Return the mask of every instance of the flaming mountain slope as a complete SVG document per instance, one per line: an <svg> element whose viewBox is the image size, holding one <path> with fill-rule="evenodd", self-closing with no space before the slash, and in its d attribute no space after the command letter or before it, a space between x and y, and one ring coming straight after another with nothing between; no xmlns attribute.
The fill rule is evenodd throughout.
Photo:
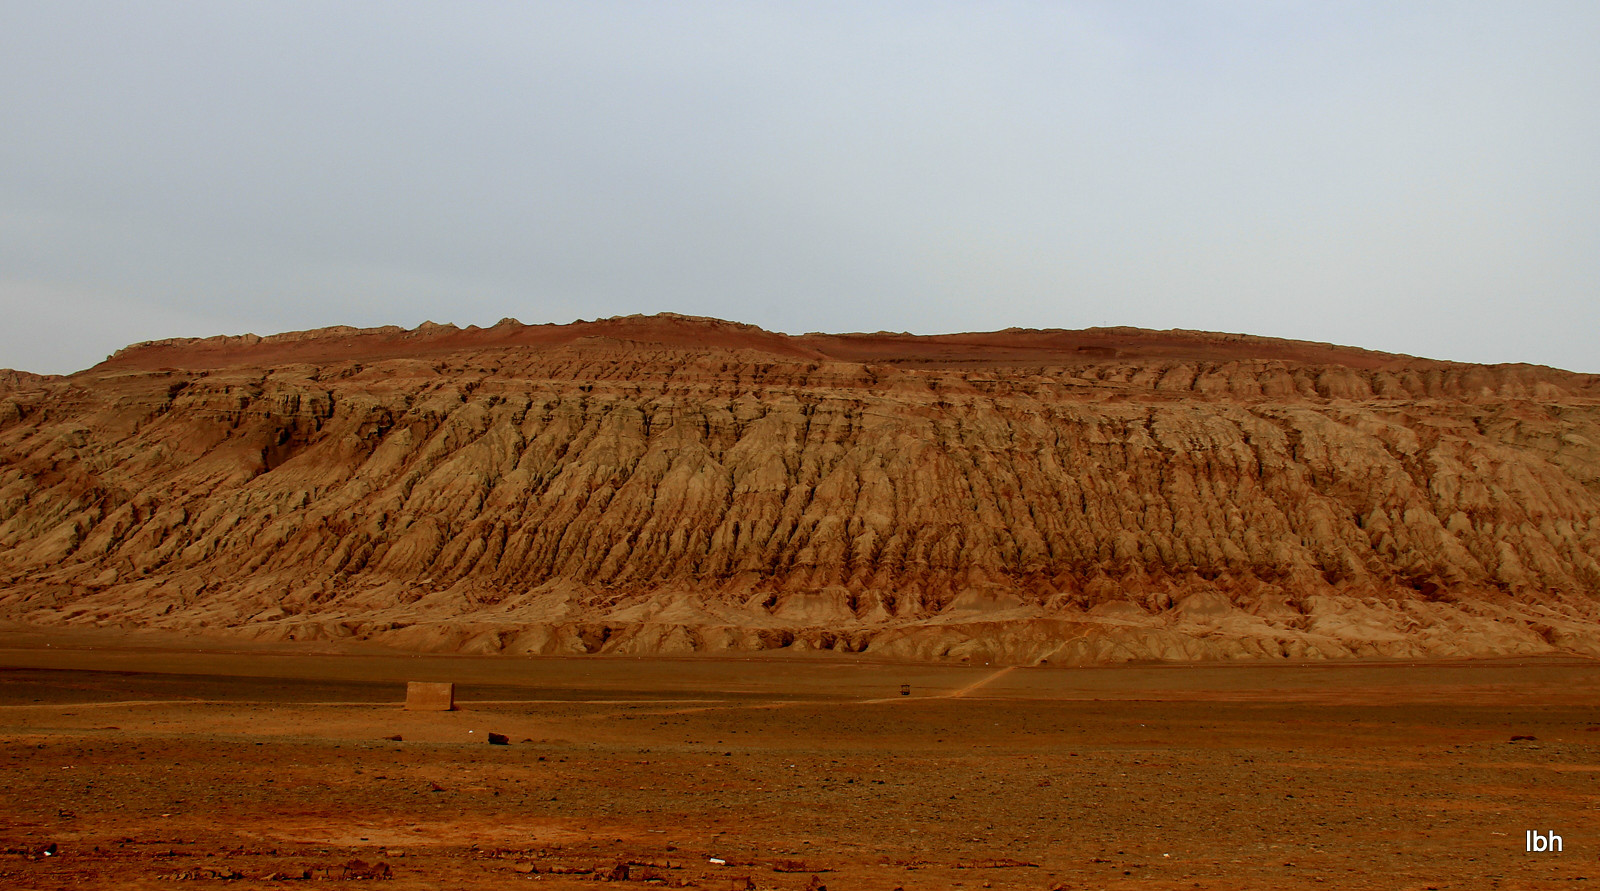
<svg viewBox="0 0 1600 891"><path fill-rule="evenodd" d="M33 624L133 626L276 639L356 638L409 649L518 654L843 650L895 658L1077 663L1148 659L1470 656L1567 652L1600 655L1600 378L1538 367L1458 365L1320 344L1182 331L1010 331L965 335L784 335L732 323L663 314L551 326L346 329L139 344L71 377L0 374L0 617Z"/></svg>

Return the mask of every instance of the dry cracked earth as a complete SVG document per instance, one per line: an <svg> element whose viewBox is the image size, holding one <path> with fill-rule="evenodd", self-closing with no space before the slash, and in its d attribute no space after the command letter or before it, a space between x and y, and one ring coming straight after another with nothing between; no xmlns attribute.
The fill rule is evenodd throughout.
<svg viewBox="0 0 1600 891"><path fill-rule="evenodd" d="M0 882L6 888L348 887L365 881L396 889L679 887L710 889L926 889L1583 888L1600 878L1600 695L1589 660L1012 668L871 662L855 658L471 658L295 648L215 649L216 643L11 630L0 636ZM404 711L404 680L454 680L460 708L453 712ZM1530 828L1562 835L1559 855L1524 851Z"/></svg>

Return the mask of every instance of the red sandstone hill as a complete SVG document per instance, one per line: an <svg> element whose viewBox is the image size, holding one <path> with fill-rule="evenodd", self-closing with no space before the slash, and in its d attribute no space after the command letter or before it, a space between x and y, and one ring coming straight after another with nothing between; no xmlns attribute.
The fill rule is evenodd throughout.
<svg viewBox="0 0 1600 891"><path fill-rule="evenodd" d="M1264 337L1118 328L917 336L894 333L790 336L723 321L665 315L539 326L346 329L146 342L67 378L0 373L0 617L39 624L128 625L272 639L360 638L415 649L518 653L634 653L832 649L896 658L977 658L1012 662L1600 653L1600 377L1531 366L1476 366Z"/></svg>
<svg viewBox="0 0 1600 891"><path fill-rule="evenodd" d="M548 349L596 342L690 349L752 350L785 357L921 366L964 365L1003 367L1031 364L1080 364L1111 359L1204 361L1277 360L1302 364L1337 365L1370 370L1412 363L1448 367L1403 356L1319 343L1181 330L1155 331L1131 328L1024 330L928 336L899 333L784 335L744 324L667 313L650 316L628 316L562 325L526 326L507 318L489 329L425 323L413 331L393 326L368 329L337 327L259 337L252 335L170 339L132 345L109 358L99 368L192 369L350 360L369 361L522 347Z"/></svg>

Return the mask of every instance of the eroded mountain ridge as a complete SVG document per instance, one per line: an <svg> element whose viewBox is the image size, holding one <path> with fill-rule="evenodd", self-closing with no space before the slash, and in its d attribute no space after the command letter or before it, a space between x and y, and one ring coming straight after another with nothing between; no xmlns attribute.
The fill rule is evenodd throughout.
<svg viewBox="0 0 1600 891"><path fill-rule="evenodd" d="M346 329L139 344L84 372L61 378L0 375L0 617L37 624L126 625L272 639L358 638L410 649L519 653L656 653L829 648L889 657L1074 662L1144 659L1401 657L1600 652L1600 378L1531 366L1474 366L1252 336L1109 329L947 335L784 335L732 323L663 314L568 325Z"/></svg>

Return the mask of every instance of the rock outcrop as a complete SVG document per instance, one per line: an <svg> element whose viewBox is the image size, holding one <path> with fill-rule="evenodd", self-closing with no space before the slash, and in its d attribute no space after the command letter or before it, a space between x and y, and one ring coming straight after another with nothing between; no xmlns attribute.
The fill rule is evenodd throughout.
<svg viewBox="0 0 1600 891"><path fill-rule="evenodd" d="M1174 330L1015 331L930 337L893 334L788 336L728 322L667 315L548 326L341 328L284 335L172 340L131 346L90 370L62 378L17 375L0 385L0 617L37 624L120 625L280 639L359 638L415 650L524 654L843 650L895 658L1008 662L1474 656L1566 652L1600 656L1600 377L1531 366L1472 366L1295 341Z"/></svg>
<svg viewBox="0 0 1600 891"><path fill-rule="evenodd" d="M7 393L18 390L35 389L53 380L60 379L55 375L43 375L17 370L0 368L0 394Z"/></svg>

